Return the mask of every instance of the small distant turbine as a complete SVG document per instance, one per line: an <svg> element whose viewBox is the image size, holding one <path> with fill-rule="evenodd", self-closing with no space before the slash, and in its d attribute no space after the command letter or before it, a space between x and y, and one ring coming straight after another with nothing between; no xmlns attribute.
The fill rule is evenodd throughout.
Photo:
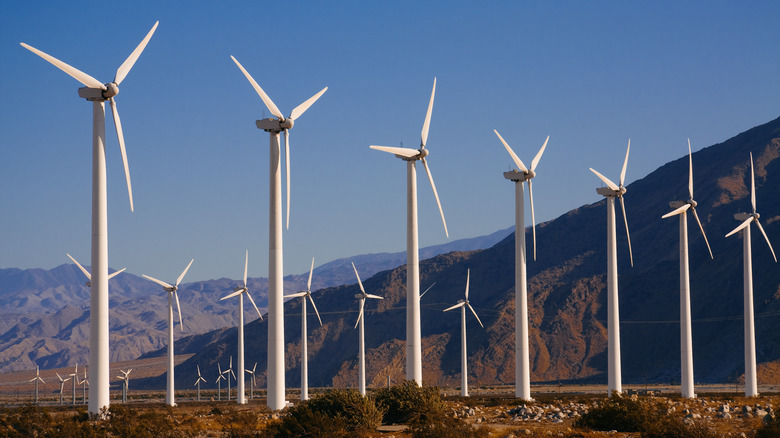
<svg viewBox="0 0 780 438"><path fill-rule="evenodd" d="M201 401L200 390L200 383L203 382L205 383L206 381L202 376L200 371L199 369L199 365L197 365L198 378L193 386L197 386L197 401Z"/></svg>
<svg viewBox="0 0 780 438"><path fill-rule="evenodd" d="M757 212L756 207L755 182L752 154L750 152L751 178L751 197L752 213L735 213L734 218L743 222L725 236L728 237L742 230L743 246L744 320L745 354L745 397L754 397L758 395L757 384L755 338L753 292L752 258L750 224L754 222L765 239L776 263L777 259L767 235L759 221L760 216Z"/></svg>
<svg viewBox="0 0 780 438"><path fill-rule="evenodd" d="M616 197L620 200L627 236L631 264L633 268L633 259L629 233L623 197L626 192L624 185L627 164L630 148L630 139L620 177L620 182L619 186L592 168L589 169L608 186L595 190L607 199L607 248L608 252L607 275L608 297L607 295L608 310L608 395L614 391L622 393L622 380L621 367L618 294L618 281L616 235L615 212L614 202Z"/></svg>
<svg viewBox="0 0 780 438"><path fill-rule="evenodd" d="M218 400L222 401L221 400L221 381L226 379L223 374L224 374L218 362L218 376L215 383L219 384L218 385Z"/></svg>
<svg viewBox="0 0 780 438"><path fill-rule="evenodd" d="M141 276L162 286L167 293L168 297L168 342L166 404L170 406L176 406L175 400L174 367L174 342L173 327L174 323L173 314L173 302L175 298L180 324L180 328L183 332L183 324L178 295L177 291L178 287L194 260L193 258L177 279L173 286L165 282L144 274Z"/></svg>
<svg viewBox="0 0 780 438"><path fill-rule="evenodd" d="M88 281L84 284L88 287L91 287L91 274L77 261L70 255L66 253L67 257L69 257L77 266L84 274L87 278ZM114 272L108 275L108 280L125 271L127 269L122 267L122 269Z"/></svg>
<svg viewBox="0 0 780 438"><path fill-rule="evenodd" d="M687 219L687 210L691 210L698 224L708 248L711 258L714 258L701 222L694 208L699 204L693 199L693 179L692 156L690 143L688 139L689 159L689 172L688 185L689 197L687 201L675 201L670 203L670 207L675 209L661 217L666 218L679 214L680 220L679 230L680 246L680 297L681 329L681 395L685 398L695 398L693 371L692 336L689 271L688 244Z"/></svg>
<svg viewBox="0 0 780 438"><path fill-rule="evenodd" d="M246 252L244 276L243 277L243 286L235 288L233 293L232 293L220 299L224 300L238 295L239 301L238 343L238 370L244 370L244 327L243 296L246 295L249 299L259 316L261 321L263 320L262 316L254 301L249 293L247 286L248 250ZM237 387L237 404L246 404L244 383L244 379L236 379ZM230 381L228 375L228 401L230 398ZM232 355L230 368L232 372Z"/></svg>
<svg viewBox="0 0 780 438"><path fill-rule="evenodd" d="M285 298L292 298L301 297L302 327L301 331L302 335L301 370L301 400L308 400L308 361L307 338L307 298L311 303L321 326L322 326L321 318L311 295L311 285L313 270L314 259L313 257L306 290L285 296Z"/></svg>
<svg viewBox="0 0 780 438"><path fill-rule="evenodd" d="M226 375L227 375L227 400L229 401L231 397L231 391L230 382L231 374L234 380L239 380L235 378L237 377L233 371L232 366L232 356L230 356L230 361L229 368L224 371L221 372Z"/></svg>
<svg viewBox="0 0 780 438"><path fill-rule="evenodd" d="M70 377L64 379L57 373L55 373L57 376L61 384L59 404L62 405L63 403L63 399L64 385L69 379L70 381Z"/></svg>
<svg viewBox="0 0 780 438"><path fill-rule="evenodd" d="M249 399L253 399L253 392L255 385L255 374L257 363L256 361L252 370L246 369L245 368L245 373L249 374L251 375L250 380L250 394Z"/></svg>
<svg viewBox="0 0 780 438"><path fill-rule="evenodd" d="M360 294L356 294L355 297L359 299L360 306L359 313L355 328L359 328L359 393L364 396L366 395L366 382L365 359L364 323L365 318L364 314L365 300L369 298L383 300L383 297L366 293L354 264L352 262L353 269L356 275L361 292Z"/></svg>
<svg viewBox="0 0 780 438"><path fill-rule="evenodd" d="M87 371L85 366L84 375L84 379L79 382L79 383L83 388L83 395L82 404L87 404L87 387L89 386L89 382L87 376Z"/></svg>
<svg viewBox="0 0 780 438"><path fill-rule="evenodd" d="M45 384L45 383L39 374L39 368L40 367L36 366L36 377L28 381L30 382L34 382L35 384L35 404L38 404L38 402L39 396L38 398L39 393L38 388L39 390L39 382Z"/></svg>
<svg viewBox="0 0 780 438"><path fill-rule="evenodd" d="M466 307L468 307L475 316L481 327L485 328L475 311L469 302L469 285L470 269L467 269L467 279L465 293L465 300L459 300L457 304L444 310L444 312L458 308L461 308L461 321L462 325L461 336L462 345L461 364L462 372L461 395L465 397L469 396L468 391L467 353L466 320Z"/></svg>
<svg viewBox="0 0 780 438"><path fill-rule="evenodd" d="M129 375L133 369L129 369L128 371L119 370L124 375L116 377L122 380L122 402L127 403L129 392Z"/></svg>
<svg viewBox="0 0 780 438"><path fill-rule="evenodd" d="M532 400L530 384L529 322L528 317L526 251L524 216L524 181L528 184L532 223L533 249L534 260L536 260L536 247L535 218L532 188L532 180L536 175L535 170L546 147L549 139L549 135L532 161L530 169L526 168L524 164L498 132L494 129L495 133L503 144L518 168L504 173L504 177L509 180L515 182L515 366L515 397L525 400Z"/></svg>
<svg viewBox="0 0 780 438"><path fill-rule="evenodd" d="M78 375L78 364L75 365L74 373L69 374L69 378L72 379L72 388L73 386L72 395L72 405L75 406L76 404L76 388L79 382Z"/></svg>

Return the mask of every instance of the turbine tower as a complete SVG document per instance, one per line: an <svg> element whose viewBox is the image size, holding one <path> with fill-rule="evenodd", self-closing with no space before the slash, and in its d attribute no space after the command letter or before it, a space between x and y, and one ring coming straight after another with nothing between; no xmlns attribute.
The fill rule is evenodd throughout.
<svg viewBox="0 0 780 438"><path fill-rule="evenodd" d="M365 360L364 322L365 318L364 313L365 301L367 298L383 300L385 298L375 295L366 293L354 264L352 262L353 269L355 272L361 292L360 294L356 294L355 297L359 299L360 307L358 318L356 322L355 328L359 328L359 392L362 396L366 396L366 383Z"/></svg>
<svg viewBox="0 0 780 438"><path fill-rule="evenodd" d="M129 390L129 375L133 369L128 369L128 371L119 370L124 375L116 377L122 380L122 402L127 403L128 396Z"/></svg>
<svg viewBox="0 0 780 438"><path fill-rule="evenodd" d="M173 286L165 282L144 274L141 276L162 286L167 293L168 297L168 356L166 404L170 406L176 406L175 399L174 368L174 342L173 327L174 323L173 314L173 300L175 299L180 322L180 328L183 332L183 323L180 309L180 305L177 291L178 287L194 260L193 258L177 279Z"/></svg>
<svg viewBox="0 0 780 438"><path fill-rule="evenodd" d="M503 144L518 168L504 174L505 178L515 183L515 397L528 401L532 400L530 385L529 323L528 319L526 251L524 217L524 187L523 182L527 181L528 186L531 210L534 260L536 259L536 245L535 222L532 189L532 179L536 176L535 169L546 147L549 135L531 163L531 169L527 168L495 128L495 133Z"/></svg>
<svg viewBox="0 0 780 438"><path fill-rule="evenodd" d="M630 148L630 139L621 173L619 186L592 168L589 169L608 186L595 190L606 198L607 210L607 247L608 255L607 272L608 294L607 298L608 306L608 395L615 391L622 394L622 380L621 369L618 291L617 252L616 241L615 198L619 198L626 230L631 264L633 268L633 259L623 197L626 192L624 185L627 164Z"/></svg>
<svg viewBox="0 0 780 438"><path fill-rule="evenodd" d="M301 332L302 339L301 343L302 347L301 356L301 400L308 400L308 362L307 339L307 298L311 302L321 327L322 325L321 319L311 294L311 283L313 271L314 258L313 257L306 289L307 290L285 296L285 298L292 298L301 297L302 325ZM254 381L254 372L252 372L252 378Z"/></svg>
<svg viewBox="0 0 780 438"><path fill-rule="evenodd" d="M63 399L64 385L69 379L70 381L70 377L64 379L57 373L55 373L57 376L61 384L59 402L60 405L64 404L63 403Z"/></svg>
<svg viewBox="0 0 780 438"><path fill-rule="evenodd" d="M421 134L421 145L420 149L403 148L371 145L370 148L390 153L407 162L407 285L406 308L406 379L416 381L418 385L422 386L422 360L421 337L420 306L419 248L418 235L416 160L422 161L432 188L441 216L446 236L448 237L446 222L437 192L426 158L429 152L426 148L436 84L435 77L433 87Z"/></svg>
<svg viewBox="0 0 780 438"><path fill-rule="evenodd" d="M248 254L248 249L246 252L244 276L243 277L243 286L235 288L233 293L232 293L220 299L223 300L238 296L239 302L238 342L238 355L237 359L239 372L244 369L244 333L243 328L244 324L243 305L243 296L246 295L259 315L261 321L263 320L262 316L254 301L248 291L247 284ZM236 379L237 391L237 404L246 404L244 378ZM230 373L228 376L228 400L230 399L229 384ZM232 374L232 357L231 355L230 371Z"/></svg>
<svg viewBox="0 0 780 438"><path fill-rule="evenodd" d="M78 373L78 364L76 363L74 371L74 373L69 374L69 378L72 379L72 405L75 406L76 404L76 389L79 382Z"/></svg>
<svg viewBox="0 0 780 438"><path fill-rule="evenodd" d="M90 311L90 377L93 383L90 387L88 413L99 416L102 408L110 405L109 332L107 213L105 142L105 100L110 102L124 167L131 209L133 211L133 200L129 172L122 127L114 97L118 94L120 84L125 78L152 36L159 22L157 21L142 41L118 69L113 82L104 84L91 76L47 54L24 43L21 45L44 59L86 86L78 90L79 96L93 102L93 158L92 181L92 224L91 265L92 269Z"/></svg>
<svg viewBox="0 0 780 438"><path fill-rule="evenodd" d="M751 242L750 224L755 223L765 239L776 263L778 261L767 235L759 221L760 216L756 211L755 181L752 154L750 156L751 174L751 197L752 213L739 213L734 215L735 219L743 221L740 225L726 235L728 237L742 230L743 246L743 279L744 301L745 373L745 397L758 397L756 365L753 292Z"/></svg>
<svg viewBox="0 0 780 438"><path fill-rule="evenodd" d="M485 328L484 326L473 308L470 304L468 299L469 291L469 286L470 268L467 272L467 279L465 293L465 300L459 300L457 304L444 310L444 312L458 308L461 308L461 338L462 344L461 367L462 374L461 385L461 396L465 397L469 396L468 391L467 353L466 320L466 307L468 307L475 316L481 327Z"/></svg>
<svg viewBox="0 0 780 438"><path fill-rule="evenodd" d="M197 386L197 401L201 401L200 392L200 383L203 382L205 383L206 381L202 376L200 371L199 369L199 365L197 365L198 378L193 386Z"/></svg>
<svg viewBox="0 0 780 438"><path fill-rule="evenodd" d="M255 121L258 128L270 133L269 233L268 308L269 325L268 336L267 405L271 410L280 410L286 406L285 393L284 341L283 300L283 250L281 200L280 134L283 130L285 138L287 209L287 225L289 229L290 186L289 130L293 127L294 123L328 88L325 88L292 110L289 117L285 118L271 99L236 59L230 56L247 78L270 112L276 117Z"/></svg>
<svg viewBox="0 0 780 438"><path fill-rule="evenodd" d="M218 376L215 382L218 386L218 400L222 401L221 400L221 380L226 380L226 379L223 374L224 374L218 362Z"/></svg>
<svg viewBox="0 0 780 438"><path fill-rule="evenodd" d="M30 382L34 382L35 384L35 404L38 404L38 398L39 390L38 392L39 386L39 382L45 384L45 383L39 374L39 368L40 367L36 366L36 377L28 381Z"/></svg>
<svg viewBox="0 0 780 438"><path fill-rule="evenodd" d="M670 203L670 207L675 209L661 217L666 218L679 215L680 219L679 231L680 245L680 310L681 332L681 395L685 398L695 398L693 371L692 336L690 294L688 244L687 219L687 210L691 210L698 224L708 248L711 258L714 258L701 222L695 210L697 203L693 198L693 181L692 158L690 140L688 140L689 158L689 170L688 187L689 197L687 201L675 201Z"/></svg>

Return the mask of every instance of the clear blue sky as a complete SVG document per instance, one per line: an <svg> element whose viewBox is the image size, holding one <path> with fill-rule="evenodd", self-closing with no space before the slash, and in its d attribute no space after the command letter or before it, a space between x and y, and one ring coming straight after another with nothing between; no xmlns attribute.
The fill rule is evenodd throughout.
<svg viewBox="0 0 780 438"><path fill-rule="evenodd" d="M187 280L240 276L245 248L250 251L250 277L267 275L268 134L254 127L266 108L228 56L235 55L285 113L327 85L330 90L297 122L292 132L292 220L285 236L285 274L306 272L312 256L320 263L354 254L405 250L405 165L393 156L367 148L371 144L417 147L434 76L439 77L429 139L429 159L453 240L486 234L513 224L513 186L502 177L512 161L491 130L498 129L527 165L548 134L551 138L534 180L537 221L551 220L569 210L600 199L592 166L616 181L628 138L633 142L627 177L629 183L685 153L688 137L695 151L780 116L780 2L581 2L366 1L312 2L225 1L51 2L6 1L0 7L0 268L50 268L66 262L66 251L89 265L91 189L91 105L76 95L80 84L18 44L24 41L108 83L117 69L157 19L160 27L122 86L117 99L125 133L136 208L131 214L113 124L107 116L110 266L173 280L192 257L196 258ZM447 242L430 188L418 165L420 244L424 246ZM627 193L629 222L634 199Z"/></svg>

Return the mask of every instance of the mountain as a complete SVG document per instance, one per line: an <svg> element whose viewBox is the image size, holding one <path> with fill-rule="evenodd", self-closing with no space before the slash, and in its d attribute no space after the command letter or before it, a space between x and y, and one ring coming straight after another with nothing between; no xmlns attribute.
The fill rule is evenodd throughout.
<svg viewBox="0 0 780 438"><path fill-rule="evenodd" d="M778 245L780 236L780 118L692 154L698 210L716 258L712 261L695 225L690 225L690 262L695 379L701 382L733 381L743 374L742 285L742 244L740 236L722 237L739 224L732 215L749 208L749 152L754 153L758 208L767 234ZM532 381L568 380L606 383L606 202L602 200L576 209L537 227L538 259L528 263ZM618 225L619 278L623 382L680 382L678 219L660 219L670 208L668 202L687 198L687 155L662 166L627 187L626 204L634 254L634 268L628 264L626 235ZM514 233L486 250L446 253L420 262L421 286L437 283L422 301L423 377L427 384L457 384L460 371L459 317L441 311L462 297L467 269L471 269L471 302L485 325L484 329L469 321L469 378L476 384L514 383ZM318 327L315 317L309 320L309 383L313 386L355 386L357 382L356 284L321 289L313 294L325 325ZM367 303L366 328L368 386L383 385L388 375L396 382L403 379L405 358L405 267L384 270L364 280L367 292L383 296L384 301ZM754 294L760 382L773 377L768 373L780 360L780 271L765 243L753 233ZM199 339L194 356L177 367L176 375L183 385L193 381L197 364L207 377L237 351L235 327ZM300 304L296 299L285 304L287 387L298 387L300 368ZM264 385L267 343L267 323L255 320L245 326L246 364L259 363L258 384ZM162 379L152 379L135 385L162 386Z"/></svg>
<svg viewBox="0 0 780 438"><path fill-rule="evenodd" d="M90 293L83 275L74 264L65 264L50 270L36 269L0 269L0 372L10 372L33 368L37 365L45 369L86 363L88 358L89 308ZM110 340L112 361L126 361L167 348L167 296L158 285L130 273L123 273L109 281L110 301ZM218 299L238 284L238 280L221 279L182 284L178 292L183 314L185 331L175 328L177 337L203 333L208 333L196 339L212 340L213 333L219 333L222 328L234 325L238 318L235 303ZM370 275L405 263L405 252L362 255L333 261L315 269L313 288L326 288L352 282L353 274L349 260L354 260ZM457 249L488 248L512 232L511 227L482 237L460 240L423 249L423 253L433 255ZM267 278L248 278L248 286L261 311L267 307ZM290 293L305 288L307 273L285 276L285 290ZM175 342L176 352L195 349L198 342ZM257 317L247 310L246 317Z"/></svg>

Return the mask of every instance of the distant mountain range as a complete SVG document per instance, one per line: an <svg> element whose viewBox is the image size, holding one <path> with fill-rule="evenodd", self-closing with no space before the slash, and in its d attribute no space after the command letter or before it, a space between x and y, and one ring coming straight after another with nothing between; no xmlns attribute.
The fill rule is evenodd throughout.
<svg viewBox="0 0 780 438"><path fill-rule="evenodd" d="M743 374L742 242L739 236L723 237L738 224L732 215L749 209L749 151L754 155L757 195L762 222L770 238L780 250L780 118L692 154L699 212L716 258L712 261L695 225L689 223L695 380L699 382L735 381ZM606 382L606 204L604 200L575 209L537 227L538 259L528 263L532 381ZM626 205L634 253L634 268L629 266L625 233L618 225L619 276L623 379L625 383L680 382L678 219L660 219L670 208L668 202L687 198L687 156L682 156L627 186ZM422 301L423 375L425 384L457 384L459 377L460 317L441 311L462 297L467 269L471 270L471 302L485 324L484 329L469 321L469 378L476 384L514 383L514 233L486 250L445 253L422 261L420 267L422 288L437 283ZM313 294L325 325L319 327L313 315L309 322L309 381L312 386L357 386L356 286L348 273L344 285L321 289ZM367 375L369 386L384 385L388 375L396 382L403 379L405 358L405 266L398 266L370 276L360 262L366 290L386 299L366 305ZM753 233L753 261L759 384L780 378L770 372L780 362L780 266L774 262L765 243ZM191 385L198 364L211 385L218 362L224 367L236 352L236 328L185 338L176 346L196 355L177 367L177 384ZM285 304L287 387L298 387L300 368L300 304L296 299ZM265 385L267 323L255 319L245 327L247 365L258 361L259 385ZM162 387L163 377L134 384Z"/></svg>
<svg viewBox="0 0 780 438"><path fill-rule="evenodd" d="M88 358L89 313L89 289L85 284L85 278L75 265L65 264L50 270L36 269L0 269L0 373L32 369L37 365L45 369L86 363ZM167 298L159 286L133 274L123 273L109 281L111 361L133 360L144 354L167 347ZM176 327L176 337L210 332L235 325L238 312L234 303L218 301L224 294L238 284L238 280L222 279L183 284L179 291L185 330ZM350 261L355 260L367 276L405 263L405 252L362 255L330 262L315 269L313 288L331 287L351 282L354 277ZM487 248L511 233L513 229L509 228L481 237L459 240L423 249L421 253L430 256L456 250ZM267 278L250 278L248 282L251 293L263 312L267 304ZM289 292L304 289L308 276L307 272L285 277L285 289ZM248 311L246 317L251 320L257 316Z"/></svg>

